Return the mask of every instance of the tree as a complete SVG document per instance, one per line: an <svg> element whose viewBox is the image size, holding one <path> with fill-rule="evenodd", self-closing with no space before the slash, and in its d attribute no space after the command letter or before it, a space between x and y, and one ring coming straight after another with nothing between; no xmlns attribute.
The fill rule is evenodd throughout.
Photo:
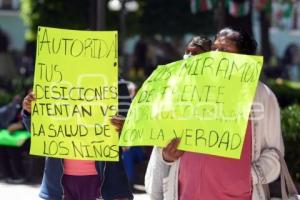
<svg viewBox="0 0 300 200"><path fill-rule="evenodd" d="M215 24L217 25L217 29L220 29L224 27L231 27L237 29L241 29L247 32L251 35L253 35L253 31L252 14L255 9L259 12L260 22L260 31L261 45L262 49L261 50L266 62L268 62L271 55L271 51L269 37L269 31L271 24L271 6L272 0L221 0L216 2L215 7ZM190 0L193 1L208 1L206 0Z"/></svg>
<svg viewBox="0 0 300 200"><path fill-rule="evenodd" d="M190 4L188 0L153 0L149 1L145 0L142 4L142 14L139 23L141 32L146 35L151 35L158 34L172 36L181 36L187 33L204 34L211 34L215 32L215 28L213 18L213 11L203 12L199 12L193 15L190 10Z"/></svg>
<svg viewBox="0 0 300 200"><path fill-rule="evenodd" d="M216 6L217 11L216 11L218 14L216 19L216 23L218 26L218 30L225 27L230 27L236 29L241 29L247 32L251 35L253 35L252 22L252 16L253 4L252 0L220 0Z"/></svg>
<svg viewBox="0 0 300 200"><path fill-rule="evenodd" d="M268 63L272 55L270 42L269 31L271 24L271 0L267 0L265 1L257 4L256 7L257 11L259 12L260 22L260 28L261 48L261 52L264 57L265 63Z"/></svg>
<svg viewBox="0 0 300 200"><path fill-rule="evenodd" d="M27 26L26 35L26 39L29 41L33 41L36 39L37 27L40 26L47 26L60 28L81 29L85 29L89 28L89 1L75 0L54 1L50 0L21 0L21 14L24 21Z"/></svg>

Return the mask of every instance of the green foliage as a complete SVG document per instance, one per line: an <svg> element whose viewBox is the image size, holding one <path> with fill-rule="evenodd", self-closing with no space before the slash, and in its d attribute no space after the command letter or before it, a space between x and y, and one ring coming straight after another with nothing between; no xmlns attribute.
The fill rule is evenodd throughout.
<svg viewBox="0 0 300 200"><path fill-rule="evenodd" d="M280 106L281 107L285 107L292 104L299 103L300 103L300 83L296 82L289 81L283 80L279 79L281 80L269 80L267 83L268 85L275 94L279 102Z"/></svg>
<svg viewBox="0 0 300 200"><path fill-rule="evenodd" d="M194 15L191 12L190 5L189 1L181 0L156 0L146 1L144 0L144 4L141 5L143 13L140 19L140 26L141 32L147 35L160 34L164 35L177 36L181 36L186 33L205 34L210 34L215 32L214 22L213 17L213 12L201 12Z"/></svg>
<svg viewBox="0 0 300 200"><path fill-rule="evenodd" d="M295 140L300 139L300 106L296 104L292 105L291 105L282 110L282 130L286 138Z"/></svg>
<svg viewBox="0 0 300 200"><path fill-rule="evenodd" d="M7 104L11 99L11 95L5 90L0 88L0 106Z"/></svg>
<svg viewBox="0 0 300 200"><path fill-rule="evenodd" d="M201 12L194 15L191 13L189 1L175 0L153 0L149 1L143 0L137 0L141 9L132 13L128 12L126 17L127 31L127 35L138 33L149 35L159 34L171 36L181 36L186 33L205 34L210 34L215 32L213 12ZM92 0L85 1L79 0L25 0L21 0L21 15L27 27L26 38L29 41L34 41L36 37L37 27L40 26L44 26L74 29L87 29L90 24L90 9ZM120 12L111 12L106 7L107 15L107 30L120 30Z"/></svg>
<svg viewBox="0 0 300 200"><path fill-rule="evenodd" d="M300 104L296 104L300 102L300 83L278 79L279 80L269 80L268 84L278 99L280 105L282 109L281 114L281 124L283 136L285 147L285 158L291 174L294 180L300 181L300 150L299 146L300 138Z"/></svg>
<svg viewBox="0 0 300 200"><path fill-rule="evenodd" d="M40 26L45 26L61 28L80 29L88 29L88 23L89 1L75 0L55 0L57 1L49 0L21 0L21 15L26 25L27 25L26 38L29 41L34 41L36 37L37 27Z"/></svg>
<svg viewBox="0 0 300 200"><path fill-rule="evenodd" d="M282 110L281 115L281 123L283 135L285 146L285 158L290 171L292 176L293 176L294 180L300 181L300 150L299 146L300 138L300 105L295 104L290 106L289 106Z"/></svg>
<svg viewBox="0 0 300 200"><path fill-rule="evenodd" d="M0 106L2 106L9 103L13 98L16 95L20 95L18 96L24 97L28 91L26 91L32 87L33 77L29 76L30 77L23 77L23 76L11 80L7 82L1 82L0 87Z"/></svg>

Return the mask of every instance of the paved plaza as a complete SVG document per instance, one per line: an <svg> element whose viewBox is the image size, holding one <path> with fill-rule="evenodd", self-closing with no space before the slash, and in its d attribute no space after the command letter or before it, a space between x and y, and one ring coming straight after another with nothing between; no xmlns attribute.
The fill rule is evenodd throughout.
<svg viewBox="0 0 300 200"><path fill-rule="evenodd" d="M0 199L3 200L41 200L38 196L39 189L39 185L11 185L7 184L2 181L0 183ZM146 194L135 194L135 200L147 200L149 199Z"/></svg>

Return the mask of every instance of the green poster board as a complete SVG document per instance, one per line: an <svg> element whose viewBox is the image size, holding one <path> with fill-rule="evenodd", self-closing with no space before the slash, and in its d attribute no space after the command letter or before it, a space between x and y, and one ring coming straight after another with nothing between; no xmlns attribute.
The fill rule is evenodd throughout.
<svg viewBox="0 0 300 200"><path fill-rule="evenodd" d="M34 84L33 90L37 99L32 105L32 116L31 133L32 133L30 154L36 155L82 160L94 160L117 161L119 158L118 135L109 121L111 117L117 113L118 107L118 49L117 32L113 31L77 31L43 27L38 27L37 51L35 67Z"/></svg>
<svg viewBox="0 0 300 200"><path fill-rule="evenodd" d="M259 56L252 56L220 52L208 52L188 59L179 61L158 67L145 82L132 103L124 125L119 144L123 146L146 145L154 145L162 147L166 146L172 138L181 137L179 148L183 150L239 159L243 144L251 106L255 93L259 77L263 62L263 57Z"/></svg>

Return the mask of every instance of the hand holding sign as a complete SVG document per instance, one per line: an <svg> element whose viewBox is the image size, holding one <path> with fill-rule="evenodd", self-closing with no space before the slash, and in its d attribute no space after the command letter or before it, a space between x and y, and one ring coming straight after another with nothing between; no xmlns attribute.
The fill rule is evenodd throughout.
<svg viewBox="0 0 300 200"><path fill-rule="evenodd" d="M114 127L115 125L116 131L120 134L121 134L125 120L125 117L120 115L116 115L118 116L114 116L111 118L111 122Z"/></svg>
<svg viewBox="0 0 300 200"><path fill-rule="evenodd" d="M31 93L28 93L26 97L24 99L22 105L23 108L26 112L31 113L31 108L32 102L36 100L36 98L33 92L29 92Z"/></svg>
<svg viewBox="0 0 300 200"><path fill-rule="evenodd" d="M220 52L209 52L183 60L158 67L144 83L132 103L130 108L121 135L120 142L120 146L146 145L154 145L162 147L167 146L168 142L174 138L182 138L178 148L182 150L209 154L239 159L244 140L246 127L251 107L263 62L262 56L252 56Z"/></svg>
<svg viewBox="0 0 300 200"><path fill-rule="evenodd" d="M183 155L184 151L180 150L177 149L179 145L180 141L179 137L174 139L172 139L170 143L164 148L163 149L162 153L163 159L167 162L173 162L180 158Z"/></svg>

